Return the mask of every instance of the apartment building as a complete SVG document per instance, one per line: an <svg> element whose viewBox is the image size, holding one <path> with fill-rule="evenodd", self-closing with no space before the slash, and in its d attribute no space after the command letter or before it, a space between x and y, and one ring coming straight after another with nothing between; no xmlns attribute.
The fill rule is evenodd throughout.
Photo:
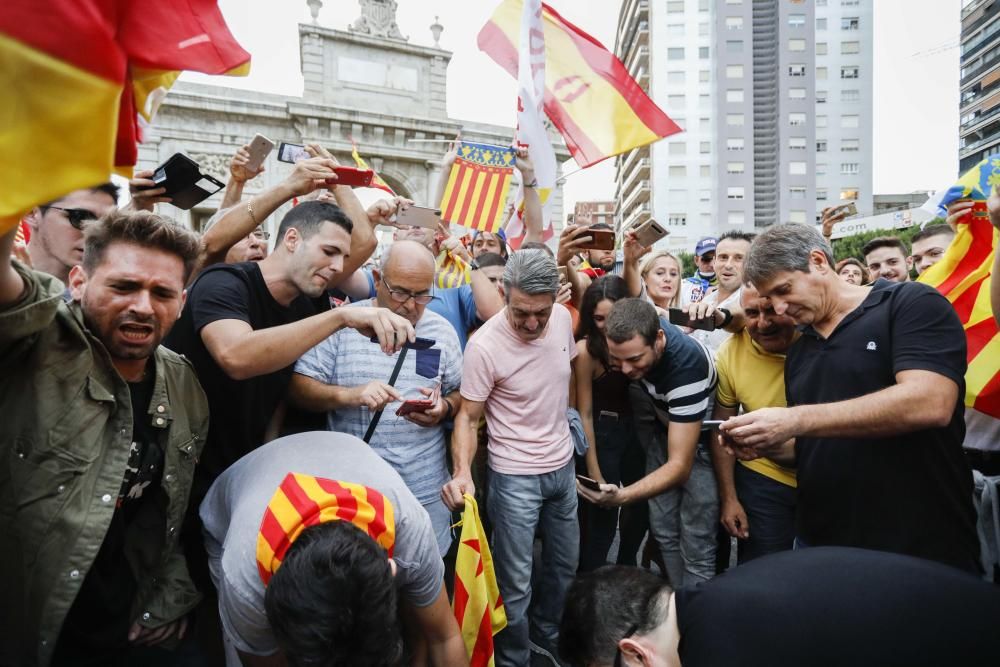
<svg viewBox="0 0 1000 667"><path fill-rule="evenodd" d="M987 156L1000 151L1000 0L964 0L961 18L960 130L959 171L965 172Z"/></svg>

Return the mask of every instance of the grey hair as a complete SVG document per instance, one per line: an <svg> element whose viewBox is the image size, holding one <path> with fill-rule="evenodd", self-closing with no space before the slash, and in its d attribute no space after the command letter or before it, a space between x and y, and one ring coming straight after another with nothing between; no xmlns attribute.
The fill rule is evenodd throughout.
<svg viewBox="0 0 1000 667"><path fill-rule="evenodd" d="M817 230L809 226L797 223L777 224L768 228L753 241L743 266L744 278L746 282L758 285L771 279L779 272L788 271L809 272L809 254L816 250L822 251L830 267L834 265L832 250Z"/></svg>
<svg viewBox="0 0 1000 667"><path fill-rule="evenodd" d="M530 295L543 294L551 294L554 298L559 288L559 276L557 264L553 258L543 250L535 249L519 250L512 254L505 265L503 280L505 290L508 300L513 288Z"/></svg>

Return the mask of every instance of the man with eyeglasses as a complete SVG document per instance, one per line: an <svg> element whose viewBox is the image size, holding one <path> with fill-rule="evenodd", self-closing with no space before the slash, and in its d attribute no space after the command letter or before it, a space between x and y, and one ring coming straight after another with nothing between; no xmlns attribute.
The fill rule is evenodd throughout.
<svg viewBox="0 0 1000 667"><path fill-rule="evenodd" d="M297 363L289 390L293 405L316 412L327 412L327 429L367 439L371 447L398 472L430 516L442 557L451 544L451 514L438 493L449 478L446 462L447 439L444 423L456 413L462 402L458 389L462 378L462 354L456 332L445 318L429 310L435 270L434 255L423 245L414 241L396 241L385 250L380 269L372 271L377 285L377 298L343 306L346 311L374 306L388 309L412 323L418 338L434 342L429 348L407 350L388 357L361 332L349 328L336 332L305 353ZM420 410L403 415L394 414L403 401L428 401Z"/></svg>
<svg viewBox="0 0 1000 667"><path fill-rule="evenodd" d="M68 285L69 271L82 261L84 247L83 230L90 223L98 219L117 205L119 187L110 182L90 188L73 191L60 198L34 209L24 220L32 231L27 247L33 269L48 273Z"/></svg>

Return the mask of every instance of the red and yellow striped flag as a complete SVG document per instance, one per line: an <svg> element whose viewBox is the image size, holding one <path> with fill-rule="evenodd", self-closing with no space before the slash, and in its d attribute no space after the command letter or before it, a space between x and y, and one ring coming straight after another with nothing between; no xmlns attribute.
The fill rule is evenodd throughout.
<svg viewBox="0 0 1000 667"><path fill-rule="evenodd" d="M607 158L656 141L682 130L646 94L617 57L595 39L564 19L550 7L542 3L545 52L545 112L561 133L575 161L582 167L587 167ZM478 47L517 79L518 69L522 0L504 0L478 35Z"/></svg>
<svg viewBox="0 0 1000 667"><path fill-rule="evenodd" d="M471 495L465 494L465 505L461 522L462 530L455 564L455 587L453 607L470 660L470 667L484 667L494 665L493 637L507 626L507 619L493 567L492 557L479 515L476 501Z"/></svg>
<svg viewBox="0 0 1000 667"><path fill-rule="evenodd" d="M444 249L436 259L436 267L435 280L438 287L442 289L455 288L471 282L470 267L465 260Z"/></svg>
<svg viewBox="0 0 1000 667"><path fill-rule="evenodd" d="M376 490L354 483L330 480L297 473L289 473L270 500L263 516L257 541L256 558L261 579L266 586L281 564L289 547L305 528L325 522L339 520L349 521L366 533L392 556L395 539L394 509L390 500Z"/></svg>
<svg viewBox="0 0 1000 667"><path fill-rule="evenodd" d="M940 261L923 273L918 280L936 288L951 302L966 332L967 340L966 407L1000 419L1000 334L990 304L991 269L999 232L992 226L986 210L976 210L958 220L955 238ZM986 187L979 191L988 193L991 187L1000 186L1000 155L989 158L975 168L989 170L980 179ZM974 194L974 198L983 198Z"/></svg>
<svg viewBox="0 0 1000 667"><path fill-rule="evenodd" d="M373 168L373 177L371 187L381 189L395 198L396 194L391 188ZM371 169L366 162L360 155L356 143L351 138L352 150L352 156L355 161L356 165L359 169L366 170Z"/></svg>
<svg viewBox="0 0 1000 667"><path fill-rule="evenodd" d="M215 74L233 71L249 62L249 55L234 41L214 0L187 0L182 3L127 0L4 0L0 5L0 87L7 93L0 109L0 233L6 232L31 208L75 190L107 181L115 166L128 167L135 165L139 112L156 111L151 94L176 78L175 70L194 70Z"/></svg>
<svg viewBox="0 0 1000 667"><path fill-rule="evenodd" d="M461 142L440 204L442 220L476 230L496 233L503 221L502 216L515 162L515 156L512 148L466 142Z"/></svg>

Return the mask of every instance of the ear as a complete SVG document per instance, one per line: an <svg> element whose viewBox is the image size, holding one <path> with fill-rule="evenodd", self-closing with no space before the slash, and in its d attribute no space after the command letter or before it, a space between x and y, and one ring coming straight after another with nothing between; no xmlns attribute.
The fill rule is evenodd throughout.
<svg viewBox="0 0 1000 667"><path fill-rule="evenodd" d="M376 288L380 283L382 275L379 269L373 267L371 271L373 279L373 281L376 285Z"/></svg>
<svg viewBox="0 0 1000 667"><path fill-rule="evenodd" d="M302 240L297 228L291 227L285 232L285 234L281 240L281 242L289 253L294 253L296 249Z"/></svg>
<svg viewBox="0 0 1000 667"><path fill-rule="evenodd" d="M71 295L74 301L82 301L88 277L82 265L75 265L70 271L68 278L69 286Z"/></svg>
<svg viewBox="0 0 1000 667"><path fill-rule="evenodd" d="M177 318L180 319L188 294L188 290L184 289L181 295L179 308Z"/></svg>
<svg viewBox="0 0 1000 667"><path fill-rule="evenodd" d="M29 226L33 233L37 231L42 215L39 207L34 207L22 220Z"/></svg>
<svg viewBox="0 0 1000 667"><path fill-rule="evenodd" d="M906 265L908 270L912 270L914 265L913 259L912 255L906 257Z"/></svg>
<svg viewBox="0 0 1000 667"><path fill-rule="evenodd" d="M390 557L388 561L393 578L397 575L397 565L394 559Z"/></svg>
<svg viewBox="0 0 1000 667"><path fill-rule="evenodd" d="M637 641L632 636L619 641L618 648L622 656L622 664L628 666L643 666L652 664L647 654L647 650Z"/></svg>

